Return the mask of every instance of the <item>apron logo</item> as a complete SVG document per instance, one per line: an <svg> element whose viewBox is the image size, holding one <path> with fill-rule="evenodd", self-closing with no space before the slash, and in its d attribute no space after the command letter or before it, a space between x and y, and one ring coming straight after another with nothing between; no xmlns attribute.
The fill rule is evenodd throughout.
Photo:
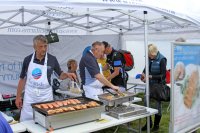
<svg viewBox="0 0 200 133"><path fill-rule="evenodd" d="M37 68L36 68L32 71L32 75L34 79L39 79L41 77L42 73L41 69Z"/></svg>

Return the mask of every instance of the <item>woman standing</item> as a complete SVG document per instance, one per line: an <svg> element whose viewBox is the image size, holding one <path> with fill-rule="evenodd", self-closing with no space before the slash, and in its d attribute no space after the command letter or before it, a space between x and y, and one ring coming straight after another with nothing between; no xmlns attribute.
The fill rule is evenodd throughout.
<svg viewBox="0 0 200 133"><path fill-rule="evenodd" d="M152 86L152 84L159 83L167 84L166 83L166 67L167 61L166 57L165 57L158 51L157 47L153 44L149 44L148 47L149 66L149 86ZM156 109L158 110L158 114L155 114L154 124L152 131L157 131L159 129L159 125L162 115L162 108L161 101L156 100ZM141 79L144 83L146 79L145 74L145 68L142 74ZM142 131L145 131L147 128L147 124L145 124L145 125L142 129ZM150 118L150 127L152 127L153 125L151 117Z"/></svg>

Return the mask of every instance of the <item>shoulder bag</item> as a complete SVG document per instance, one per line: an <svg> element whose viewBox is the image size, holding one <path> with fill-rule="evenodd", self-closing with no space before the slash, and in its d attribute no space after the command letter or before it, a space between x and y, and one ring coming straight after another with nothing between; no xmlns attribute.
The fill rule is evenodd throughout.
<svg viewBox="0 0 200 133"><path fill-rule="evenodd" d="M170 100L170 87L165 84L161 83L155 83L149 86L150 90L150 98L154 99L158 101L162 101L169 102Z"/></svg>

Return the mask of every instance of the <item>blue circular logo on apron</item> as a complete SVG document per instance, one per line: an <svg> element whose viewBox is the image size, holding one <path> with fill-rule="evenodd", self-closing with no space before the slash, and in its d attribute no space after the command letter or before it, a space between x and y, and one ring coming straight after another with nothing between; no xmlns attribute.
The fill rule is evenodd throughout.
<svg viewBox="0 0 200 133"><path fill-rule="evenodd" d="M37 68L36 68L32 71L32 75L34 79L39 79L41 77L42 73L41 69Z"/></svg>

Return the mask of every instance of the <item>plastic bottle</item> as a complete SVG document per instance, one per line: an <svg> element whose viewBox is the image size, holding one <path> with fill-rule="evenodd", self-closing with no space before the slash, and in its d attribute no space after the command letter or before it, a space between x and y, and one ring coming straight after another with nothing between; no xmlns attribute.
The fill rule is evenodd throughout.
<svg viewBox="0 0 200 133"><path fill-rule="evenodd" d="M74 85L74 81L72 79L71 83L71 87L73 90L75 86Z"/></svg>

